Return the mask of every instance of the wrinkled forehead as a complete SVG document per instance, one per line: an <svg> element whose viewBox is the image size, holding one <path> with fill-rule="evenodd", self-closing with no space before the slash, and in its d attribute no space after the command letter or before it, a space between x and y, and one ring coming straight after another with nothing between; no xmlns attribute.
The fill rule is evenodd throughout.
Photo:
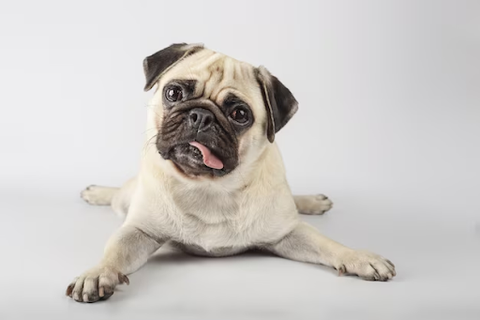
<svg viewBox="0 0 480 320"><path fill-rule="evenodd" d="M184 59L165 74L160 83L161 87L174 80L195 80L195 92L197 96L201 96L220 104L229 94L233 94L240 98L251 105L261 97L261 95L254 71L254 67L247 63L236 60L223 54L206 49Z"/></svg>

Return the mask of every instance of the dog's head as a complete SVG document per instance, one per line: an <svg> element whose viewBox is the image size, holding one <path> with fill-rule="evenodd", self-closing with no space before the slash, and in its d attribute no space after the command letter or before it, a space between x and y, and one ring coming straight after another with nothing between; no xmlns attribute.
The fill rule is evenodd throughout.
<svg viewBox="0 0 480 320"><path fill-rule="evenodd" d="M207 49L200 45L174 44L144 59L144 69L146 80L145 90L147 91L157 84L149 120L149 125L157 131L156 146L162 158L166 160L171 160L178 170L189 177L202 176L218 177L226 175L243 163L252 163L260 156L263 148L269 143L273 143L276 134L291 118L297 110L297 103L291 92L275 77L262 67L257 68L224 55Z"/></svg>

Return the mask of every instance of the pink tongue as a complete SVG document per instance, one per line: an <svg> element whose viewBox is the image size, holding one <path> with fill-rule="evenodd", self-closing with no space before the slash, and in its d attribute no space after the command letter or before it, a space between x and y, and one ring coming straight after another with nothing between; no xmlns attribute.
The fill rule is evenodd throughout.
<svg viewBox="0 0 480 320"><path fill-rule="evenodd" d="M205 146L195 141L191 142L189 144L199 149L202 154L204 163L207 166L214 169L222 169L223 165L222 161L212 154L210 150Z"/></svg>

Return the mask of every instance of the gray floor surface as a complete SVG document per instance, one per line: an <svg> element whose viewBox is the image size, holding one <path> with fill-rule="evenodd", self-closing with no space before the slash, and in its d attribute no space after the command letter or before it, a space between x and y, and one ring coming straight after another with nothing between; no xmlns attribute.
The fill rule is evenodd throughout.
<svg viewBox="0 0 480 320"><path fill-rule="evenodd" d="M64 295L65 288L72 278L95 264L101 256L104 244L110 235L122 222L108 207L93 207L83 203L71 190L62 190L58 193L5 193L1 203L0 228L2 238L0 249L2 253L0 303L0 319L245 319L480 319L480 226L475 214L458 216L453 213L439 212L438 219L422 214L402 216L401 211L412 204L395 205L388 200L380 201L360 200L353 198L338 198L334 209L323 216L304 216L303 218L334 239L357 248L365 248L384 255L397 265L398 275L389 283L367 282L354 277L339 277L334 270L320 266L290 261L258 253L251 253L229 258L204 258L189 256L167 247L160 249L144 268L130 276L131 284L120 288L109 301L92 304L76 303Z"/></svg>

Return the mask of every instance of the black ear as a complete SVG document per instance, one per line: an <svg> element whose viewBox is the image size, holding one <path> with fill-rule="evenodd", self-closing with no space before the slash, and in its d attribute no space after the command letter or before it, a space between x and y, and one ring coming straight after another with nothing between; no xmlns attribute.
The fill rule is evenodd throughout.
<svg viewBox="0 0 480 320"><path fill-rule="evenodd" d="M185 43L181 43L177 44L174 44L151 55L145 58L143 62L144 71L146 82L144 89L145 91L149 91L166 71L172 67L181 60L188 56L197 52L204 48L202 44L195 44L189 45Z"/></svg>
<svg viewBox="0 0 480 320"><path fill-rule="evenodd" d="M261 66L256 70L256 75L258 83L259 83L267 113L267 137L272 144L275 138L275 133L279 131L291 119L298 109L298 103L289 89L285 87L282 83L265 68Z"/></svg>

